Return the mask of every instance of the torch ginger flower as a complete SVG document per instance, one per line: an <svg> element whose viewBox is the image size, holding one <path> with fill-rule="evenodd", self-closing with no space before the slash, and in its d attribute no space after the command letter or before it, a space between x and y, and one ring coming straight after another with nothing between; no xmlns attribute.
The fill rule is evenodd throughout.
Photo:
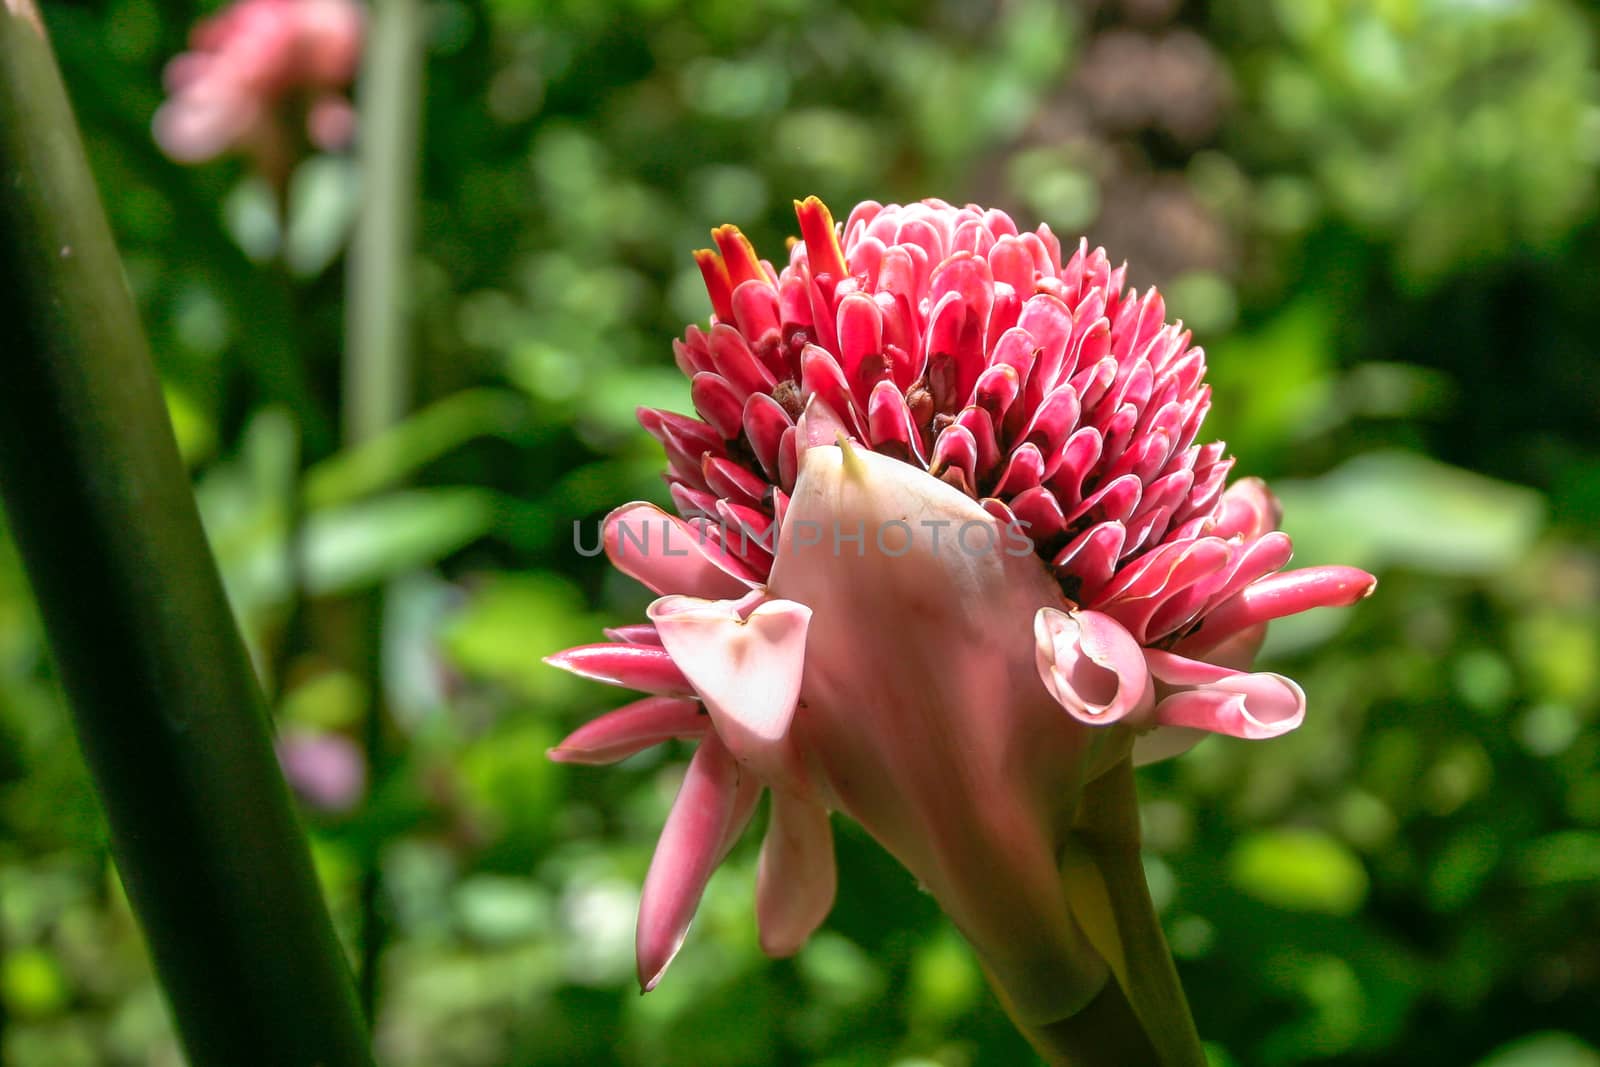
<svg viewBox="0 0 1600 1067"><path fill-rule="evenodd" d="M1225 484L1232 464L1221 443L1195 444L1209 401L1203 355L1154 292L1124 291L1124 272L1084 243L1066 260L1048 227L1022 234L1005 213L942 203L857 206L840 232L815 197L797 205L801 236L780 274L730 225L712 231L718 250L696 253L715 313L709 331L692 326L674 348L699 418L646 408L639 419L666 449L675 517L645 503L626 504L607 517L603 542L614 564L658 594L645 621L549 658L557 667L651 695L585 725L551 752L561 762L609 763L672 737L699 742L644 883L637 933L639 981L652 989L682 943L708 878L746 826L763 789L774 797L757 873L760 941L769 954L794 953L830 910L836 886L829 811L849 813L912 872L964 932L1014 1016L1046 1054L1065 1055L1050 1031L1083 1010L1131 965L1089 912L1105 891L1073 894L1069 876L1085 791L1118 767L1179 752L1207 733L1269 739L1301 723L1305 695L1290 678L1247 670L1269 619L1366 597L1375 579L1348 566L1281 572L1291 555L1274 500L1259 480Z"/></svg>
<svg viewBox="0 0 1600 1067"><path fill-rule="evenodd" d="M356 0L240 0L225 10L196 24L190 36L191 49L170 61L163 76L170 97L153 118L155 138L167 155L182 163L203 163L232 150L251 155L260 171L280 183L306 144L327 150L344 146L354 133L355 113L343 93L355 76L363 33L364 13Z"/></svg>

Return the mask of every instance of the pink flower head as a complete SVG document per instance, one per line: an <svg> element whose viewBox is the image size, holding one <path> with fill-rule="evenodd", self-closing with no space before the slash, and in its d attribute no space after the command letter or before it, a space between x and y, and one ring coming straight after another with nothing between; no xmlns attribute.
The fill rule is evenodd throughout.
<svg viewBox="0 0 1600 1067"><path fill-rule="evenodd" d="M163 78L170 97L154 116L155 137L165 152L180 163L200 163L234 150L254 156L261 169L276 175L294 155L297 142L329 150L346 144L354 132L354 113L344 92L355 76L363 34L364 12L356 0L239 0L224 11L195 25L190 37L191 50L172 59Z"/></svg>
<svg viewBox="0 0 1600 1067"><path fill-rule="evenodd" d="M1129 757L1172 755L1208 732L1263 739L1294 728L1304 715L1304 694L1289 678L1247 670L1269 619L1366 597L1375 579L1346 566L1280 573L1291 553L1273 498L1258 480L1225 484L1232 463L1220 443L1195 443L1209 403L1202 352L1166 315L1160 295L1123 290L1124 271L1082 243L1066 260L1048 227L1022 234L1005 213L942 203L857 206L841 231L815 198L797 204L801 236L780 274L731 226L712 231L718 250L696 253L715 311L709 331L692 325L674 348L699 417L643 409L641 424L665 446L676 516L633 502L608 516L603 543L615 565L659 594L644 623L611 631L610 642L566 650L549 661L578 674L651 694L582 727L551 752L558 761L608 763L672 737L699 743L645 882L638 929L639 980L652 988L682 942L707 879L743 829L763 788L774 796L756 887L761 944L769 953L793 953L829 911L836 883L828 812L848 812L918 877L972 942L1020 1021L1042 1024L1072 1015L1106 980L1106 966L1088 945L1064 894L1059 868L1083 786Z"/></svg>
<svg viewBox="0 0 1600 1067"><path fill-rule="evenodd" d="M348 738L340 734L300 728L288 730L277 738L276 747L280 766L286 779L299 797L311 808L334 813L348 813L358 804L365 792L367 779L365 757L359 748Z"/></svg>

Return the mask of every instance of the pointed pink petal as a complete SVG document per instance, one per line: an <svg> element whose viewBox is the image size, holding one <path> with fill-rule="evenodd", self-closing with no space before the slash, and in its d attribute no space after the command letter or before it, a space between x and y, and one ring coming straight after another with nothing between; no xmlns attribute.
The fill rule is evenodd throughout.
<svg viewBox="0 0 1600 1067"><path fill-rule="evenodd" d="M880 381L874 387L868 399L868 430L870 443L875 450L918 465L925 465L919 432L912 419L904 397L897 386L891 381Z"/></svg>
<svg viewBox="0 0 1600 1067"><path fill-rule="evenodd" d="M752 819L761 796L766 790L766 784L755 774L741 767L739 782L717 853L716 865L720 864L730 853L743 835Z"/></svg>
<svg viewBox="0 0 1600 1067"><path fill-rule="evenodd" d="M800 427L797 425L785 430L779 441L778 454L778 485L784 492L792 492L797 478L802 450L799 444Z"/></svg>
<svg viewBox="0 0 1600 1067"><path fill-rule="evenodd" d="M972 437L975 447L975 468L978 482L990 482L1002 458L995 424L988 411L976 405L970 405L957 414L955 425L965 428Z"/></svg>
<svg viewBox="0 0 1600 1067"><path fill-rule="evenodd" d="M777 335L781 328L776 288L763 277L746 280L736 287L732 295L732 311L740 333L753 340L759 340L769 334Z"/></svg>
<svg viewBox="0 0 1600 1067"><path fill-rule="evenodd" d="M1048 544L1060 536L1066 530L1066 520L1054 495L1048 488L1037 487L1025 491L1011 501L1010 506L1019 520L1026 525L1026 531L1035 543Z"/></svg>
<svg viewBox="0 0 1600 1067"><path fill-rule="evenodd" d="M665 597L651 605L647 613L657 627L665 647L704 700L718 734L734 755L765 777L787 777L792 751L786 739L798 699L804 666L806 634L812 610L787 600L767 600L742 617L730 601L715 602L686 597Z"/></svg>
<svg viewBox="0 0 1600 1067"><path fill-rule="evenodd" d="M738 391L720 374L705 372L692 375L691 390L692 401L696 410L708 424L724 439L733 439L739 436L743 428L743 413L744 401Z"/></svg>
<svg viewBox="0 0 1600 1067"><path fill-rule="evenodd" d="M974 403L988 412L997 426L1003 425L1007 416L1021 391L1021 379L1015 367L1002 363L998 363L987 368L980 376L974 390Z"/></svg>
<svg viewBox="0 0 1600 1067"><path fill-rule="evenodd" d="M1091 514L1096 522L1109 521L1126 522L1138 505L1144 487L1133 475L1125 475L1110 482L1082 501L1066 515L1066 521L1070 523Z"/></svg>
<svg viewBox="0 0 1600 1067"><path fill-rule="evenodd" d="M697 419L670 411L641 407L635 412L641 427L665 445L674 444L681 451L692 456L696 466L701 452L710 451L719 454L724 444L713 428Z"/></svg>
<svg viewBox="0 0 1600 1067"><path fill-rule="evenodd" d="M879 271L886 248L882 241L870 236L862 236L859 240L849 241L847 268L852 276L862 278L864 290L870 292L876 289Z"/></svg>
<svg viewBox="0 0 1600 1067"><path fill-rule="evenodd" d="M723 548L753 565L757 564L763 573L770 568L770 556L776 545L777 535L772 514L764 510L719 499L717 503L717 515L720 520L719 531Z"/></svg>
<svg viewBox="0 0 1600 1067"><path fill-rule="evenodd" d="M763 392L749 396L743 411L743 426L746 437L762 468L769 479L778 477L779 471L778 463L779 443L784 432L793 426L793 420L778 402Z"/></svg>
<svg viewBox="0 0 1600 1067"><path fill-rule="evenodd" d="M821 395L812 395L807 402L805 408L796 424L795 444L797 461L811 446L836 446L841 435L847 438L852 437L852 431L831 405Z"/></svg>
<svg viewBox="0 0 1600 1067"><path fill-rule="evenodd" d="M929 465L929 473L946 481L970 495L976 495L978 487L977 471L978 461L978 444L970 431L959 423L951 423L939 434L934 443Z"/></svg>
<svg viewBox="0 0 1600 1067"><path fill-rule="evenodd" d="M998 497L1013 497L1029 489L1040 487L1045 470L1045 462L1037 446L1031 443L1024 443L1012 453L996 481L992 492Z"/></svg>
<svg viewBox="0 0 1600 1067"><path fill-rule="evenodd" d="M991 273L997 283L1006 283L1018 292L1031 291L1036 267L1033 259L1024 242L1017 236L1000 237L988 252Z"/></svg>
<svg viewBox="0 0 1600 1067"><path fill-rule="evenodd" d="M801 390L809 405L813 402L823 401L852 436L857 436L856 404L851 388L838 362L831 353L816 344L804 346L801 353Z"/></svg>
<svg viewBox="0 0 1600 1067"><path fill-rule="evenodd" d="M826 808L794 796L783 789L772 790L771 820L762 845L757 878L757 912L761 947L768 956L783 957L796 953L825 918L834 903L837 879L831 826Z"/></svg>
<svg viewBox="0 0 1600 1067"><path fill-rule="evenodd" d="M1137 721L1148 712L1153 702L1153 686L1139 645L1125 629L1109 616L1089 611L1065 612L1048 607L1039 609L1035 619L1036 663L1042 682L1058 703L1077 719L1091 725L1104 725L1126 719Z"/></svg>
<svg viewBox="0 0 1600 1067"><path fill-rule="evenodd" d="M1086 478L1099 460L1103 447L1103 440L1098 430L1092 427L1082 427L1072 434L1058 453L1046 455L1046 479L1059 498L1069 506L1075 506L1082 501L1082 490Z"/></svg>
<svg viewBox="0 0 1600 1067"><path fill-rule="evenodd" d="M1035 373L1029 385L1039 397L1053 389L1070 370L1064 370L1064 361L1073 328L1073 316L1064 303L1047 294L1041 293L1030 297L1023 306L1018 322L1018 328L1024 330L1032 337L1037 348Z"/></svg>
<svg viewBox="0 0 1600 1067"><path fill-rule="evenodd" d="M1116 361L1113 357L1107 356L1081 364L1070 382L1079 395L1081 408L1086 412L1096 412L1100 401L1115 378L1118 368ZM1102 340L1106 337L1104 320L1100 320L1090 334L1090 340L1097 337ZM1085 344L1086 350L1089 342L1087 338Z"/></svg>
<svg viewBox="0 0 1600 1067"><path fill-rule="evenodd" d="M997 341L991 355L991 369L1008 365L1015 373L1019 384L1028 381L1039 351L1039 345L1029 331L1020 327L1013 327L1002 334Z"/></svg>
<svg viewBox="0 0 1600 1067"><path fill-rule="evenodd" d="M1236 633L1205 652L1206 661L1237 670L1249 670L1266 639L1268 623L1259 623Z"/></svg>
<svg viewBox="0 0 1600 1067"><path fill-rule="evenodd" d="M667 475L669 492L674 504L681 516L688 519L703 518L715 518L718 499L715 495L704 488L696 488L679 479L674 471ZM696 478L700 477L697 469Z"/></svg>
<svg viewBox="0 0 1600 1067"><path fill-rule="evenodd" d="M646 645L660 647L660 640L653 625L648 623L639 623L615 627L604 628L603 632L609 641L617 643L637 645Z"/></svg>
<svg viewBox="0 0 1600 1067"><path fill-rule="evenodd" d="M699 737L709 729L709 720L696 700L661 696L645 698L596 718L575 731L548 752L547 756L555 762L595 765L617 762L647 748L673 738Z"/></svg>
<svg viewBox="0 0 1600 1067"><path fill-rule="evenodd" d="M1277 529L1281 521L1282 511L1280 504L1261 479L1249 477L1241 479L1225 490L1220 498L1217 516L1216 535L1225 538L1238 534L1249 540L1259 537L1265 533Z"/></svg>
<svg viewBox="0 0 1600 1067"><path fill-rule="evenodd" d="M653 989L680 948L713 871L721 859L726 832L737 807L741 774L737 764L715 735L708 735L700 744L690 764L659 840L641 891L636 937L638 979L644 992Z"/></svg>
<svg viewBox="0 0 1600 1067"><path fill-rule="evenodd" d="M702 473L710 490L721 497L750 506L762 506L771 487L769 483L733 461L709 456L702 461Z"/></svg>
<svg viewBox="0 0 1600 1067"><path fill-rule="evenodd" d="M1231 546L1215 538L1202 538L1183 546L1176 544L1163 547L1181 549L1167 566L1149 569L1129 588L1107 600L1103 610L1119 620L1142 645L1162 635L1148 629L1154 614L1170 601L1199 600L1204 591L1194 589L1195 585L1227 566L1232 556Z"/></svg>
<svg viewBox="0 0 1600 1067"><path fill-rule="evenodd" d="M856 244L865 237L865 230L884 209L883 205L876 201L868 200L858 203L847 218L844 229L847 244L853 249Z"/></svg>
<svg viewBox="0 0 1600 1067"><path fill-rule="evenodd" d="M756 393L770 393L776 382L769 370L761 364L745 339L734 326L718 322L710 332L710 350L715 367L722 378L726 380L741 399Z"/></svg>
<svg viewBox="0 0 1600 1067"><path fill-rule="evenodd" d="M1213 588L1207 590L1207 603L1218 606L1230 599L1243 589L1269 575L1278 571L1288 563L1293 553L1292 543L1287 535L1277 531L1271 531L1256 540L1239 546L1233 562Z"/></svg>
<svg viewBox="0 0 1600 1067"><path fill-rule="evenodd" d="M1077 604L1095 604L1115 574L1116 565L1121 556L1126 534L1125 528L1120 522L1102 522L1087 529L1070 543L1054 558L1053 565L1058 575L1063 579L1068 596Z"/></svg>
<svg viewBox="0 0 1600 1067"><path fill-rule="evenodd" d="M1168 530L1174 514L1190 493L1193 482L1193 473L1186 469L1179 469L1154 481L1138 507L1133 524L1142 531L1141 541L1150 544L1159 544Z"/></svg>
<svg viewBox="0 0 1600 1067"><path fill-rule="evenodd" d="M1010 285L1003 283L995 283L993 301L989 316L983 343L985 352L992 352L994 346L1007 330L1016 327L1023 304L1023 297Z"/></svg>
<svg viewBox="0 0 1600 1067"><path fill-rule="evenodd" d="M873 386L888 368L883 358L884 330L882 311L872 297L860 292L848 295L840 302L837 313L837 330L840 349L840 366L857 402L864 405Z"/></svg>
<svg viewBox="0 0 1600 1067"><path fill-rule="evenodd" d="M751 583L736 575L742 568L685 522L648 503L634 502L613 510L605 520L604 543L609 558L617 568L659 594L684 594L714 599L743 595Z"/></svg>
<svg viewBox="0 0 1600 1067"><path fill-rule="evenodd" d="M637 645L603 643L572 648L546 657L544 662L582 677L610 684L654 694L688 696L693 695L693 688L665 648Z"/></svg>
<svg viewBox="0 0 1600 1067"><path fill-rule="evenodd" d="M1023 439L1035 443L1044 455L1055 455L1061 452L1070 436L1077 428L1080 414L1079 400L1074 390L1067 384L1054 389L1044 397L1022 435Z"/></svg>
<svg viewBox="0 0 1600 1067"><path fill-rule="evenodd" d="M1198 631L1177 645L1177 651L1189 656L1200 656L1236 633L1251 626L1318 607L1351 605L1371 594L1376 586L1376 579L1366 572L1347 566L1322 566L1272 575L1249 586L1205 616Z"/></svg>
<svg viewBox="0 0 1600 1067"><path fill-rule="evenodd" d="M686 334L686 340L673 340L672 347L675 362L681 372L687 377L691 378L700 373L715 373L703 335L696 326L691 325Z"/></svg>

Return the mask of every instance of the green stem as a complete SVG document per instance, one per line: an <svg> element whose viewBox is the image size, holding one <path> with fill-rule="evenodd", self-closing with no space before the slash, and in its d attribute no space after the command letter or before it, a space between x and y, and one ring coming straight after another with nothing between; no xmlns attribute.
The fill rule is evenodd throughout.
<svg viewBox="0 0 1600 1067"><path fill-rule="evenodd" d="M405 415L413 390L411 278L413 273L425 43L422 0L381 0L373 8L360 90L360 123L363 206L350 252L346 352L342 393L344 438L347 446L388 440L382 434ZM385 593L379 588L355 613L363 621L364 668L369 696L364 741L371 787L376 790L386 764L381 630ZM359 977L361 1003L369 1020L376 1018L379 968L386 931L380 906L380 857L368 855L360 896L362 950Z"/></svg>
<svg viewBox="0 0 1600 1067"><path fill-rule="evenodd" d="M1053 1028L1055 1041L1074 1040L1100 1045L1092 1059L1080 1051L1062 1062L1082 1064L1147 1062L1160 1067L1204 1067L1206 1059L1146 881L1141 854L1139 815L1132 760L1126 757L1083 790L1071 847L1063 862L1063 880L1076 917L1096 947L1111 965L1115 980L1102 999L1099 1017L1091 1009ZM1105 1058L1115 1033L1137 1046L1137 1039L1127 1033L1129 1027L1144 1039L1150 1058L1131 1057L1126 1052Z"/></svg>
<svg viewBox="0 0 1600 1067"><path fill-rule="evenodd" d="M306 468L319 456L308 456L310 433L303 414L297 413L295 428L295 452L282 505L284 509L284 530L283 561L287 594L287 605L276 643L271 646L266 684L270 703L276 707L286 695L289 669L304 646L308 624L306 518L304 485ZM285 332L290 340L288 361L299 363L306 333L301 327L304 313L300 293L281 249L272 270L285 305L289 310ZM286 200L280 204L280 225L287 229L288 205Z"/></svg>
<svg viewBox="0 0 1600 1067"><path fill-rule="evenodd" d="M308 848L272 750L263 704L203 532L136 313L48 43L29 0L5 0L0 5L0 278L0 315L8 325L5 382L0 391L0 496L34 589L81 744L107 815L113 853L171 1004L190 1062L200 1067L253 1063L371 1065L350 975L322 901Z"/></svg>
<svg viewBox="0 0 1600 1067"><path fill-rule="evenodd" d="M360 92L360 156L363 204L350 253L346 357L343 390L345 444L359 444L382 432L404 415L411 401L411 277L413 272L424 51L424 21L421 0L380 0L373 9Z"/></svg>

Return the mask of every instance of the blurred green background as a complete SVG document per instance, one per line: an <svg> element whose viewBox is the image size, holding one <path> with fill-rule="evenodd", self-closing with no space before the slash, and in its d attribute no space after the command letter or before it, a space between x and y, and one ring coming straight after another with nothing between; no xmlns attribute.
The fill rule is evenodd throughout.
<svg viewBox="0 0 1600 1067"><path fill-rule="evenodd" d="M795 960L765 961L753 928L754 833L716 877L685 949L659 990L641 999L631 977L636 893L683 763L677 751L641 754L619 770L556 767L542 753L565 731L622 697L540 665L540 656L640 616L647 592L572 550L571 525L634 497L666 502L659 449L633 424L637 403L689 410L668 342L710 311L688 252L729 221L779 259L794 197L820 193L841 218L859 198L975 200L1105 245L1138 286L1157 282L1209 351L1217 401L1209 428L1282 494L1301 563L1354 562L1381 575L1380 594L1353 611L1317 613L1276 627L1266 657L1306 686L1313 710L1301 731L1268 745L1219 740L1142 774L1149 875L1200 1024L1217 1064L1600 1066L1600 158L1600 14L1574 0L1156 0L958 2L439 0L431 5L422 225L414 282L420 352L417 411L380 450L336 451L344 245L360 189L352 160L322 156L301 166L281 234L268 195L236 162L184 170L163 159L148 135L163 66L201 7L150 0L44 6L146 321L211 535L286 738L301 747L307 818L340 928L354 941L364 912L386 932L377 983L379 1058L398 1067L565 1064L970 1067L1028 1062L964 945L908 877L856 829L840 824L841 898L825 928ZM0 537L0 1061L18 1067L181 1063L126 903L14 552ZM360 795L366 711L380 691L386 713L367 800ZM379 672L367 668L368 592L386 585ZM296 596L285 537L304 521L303 596Z"/></svg>

